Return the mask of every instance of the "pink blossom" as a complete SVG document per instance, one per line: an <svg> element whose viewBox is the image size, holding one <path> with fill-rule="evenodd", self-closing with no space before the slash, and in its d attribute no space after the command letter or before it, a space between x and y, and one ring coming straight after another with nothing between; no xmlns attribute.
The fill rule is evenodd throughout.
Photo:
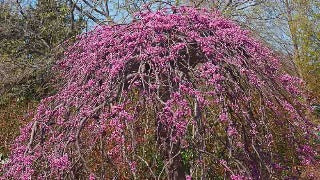
<svg viewBox="0 0 320 180"><path fill-rule="evenodd" d="M191 180L193 178L189 175L186 175L186 180Z"/></svg>
<svg viewBox="0 0 320 180"><path fill-rule="evenodd" d="M229 126L227 130L227 132L228 136L232 136L238 133L237 131L234 127L230 126Z"/></svg>
<svg viewBox="0 0 320 180"><path fill-rule="evenodd" d="M220 121L223 123L228 122L229 118L228 120L228 116L226 112L221 112L219 116Z"/></svg>

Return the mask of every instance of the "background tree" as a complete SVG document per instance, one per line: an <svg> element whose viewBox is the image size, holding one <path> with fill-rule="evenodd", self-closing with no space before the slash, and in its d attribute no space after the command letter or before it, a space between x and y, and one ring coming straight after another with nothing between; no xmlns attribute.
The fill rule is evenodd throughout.
<svg viewBox="0 0 320 180"><path fill-rule="evenodd" d="M24 5L20 2L15 4L10 1L1 1L0 6L1 11L0 16L0 95L0 122L2 130L0 136L1 143L0 152L7 151L9 141L18 133L18 129L20 122L26 112L30 111L39 100L49 94L53 91L52 83L50 83L51 78L54 73L50 70L55 59L63 50L63 45L62 43L80 32L83 27L81 18L72 19L70 6L62 1L54 1L38 0L36 4Z"/></svg>
<svg viewBox="0 0 320 180"><path fill-rule="evenodd" d="M320 45L320 4L318 1L308 0L292 0L294 1L285 0L289 20L290 32L293 40L295 53L294 56L296 64L299 68L299 72L302 78L305 79L309 89L313 92L313 96L319 103L320 87L318 82L320 77L320 55L319 51Z"/></svg>

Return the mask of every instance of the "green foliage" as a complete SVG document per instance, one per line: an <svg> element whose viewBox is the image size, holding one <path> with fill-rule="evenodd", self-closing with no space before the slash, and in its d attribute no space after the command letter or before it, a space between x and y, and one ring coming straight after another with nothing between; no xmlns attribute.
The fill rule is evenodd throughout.
<svg viewBox="0 0 320 180"><path fill-rule="evenodd" d="M194 154L190 149L187 149L181 152L183 165L187 168L185 169L189 169L190 168L190 164L188 163L192 162Z"/></svg>
<svg viewBox="0 0 320 180"><path fill-rule="evenodd" d="M0 154L0 164L4 164L8 162L8 158L6 157L1 153Z"/></svg>
<svg viewBox="0 0 320 180"><path fill-rule="evenodd" d="M155 172L156 176L159 176L163 169L164 165L165 165L163 160L161 156L156 156L155 159L157 167L156 171Z"/></svg>

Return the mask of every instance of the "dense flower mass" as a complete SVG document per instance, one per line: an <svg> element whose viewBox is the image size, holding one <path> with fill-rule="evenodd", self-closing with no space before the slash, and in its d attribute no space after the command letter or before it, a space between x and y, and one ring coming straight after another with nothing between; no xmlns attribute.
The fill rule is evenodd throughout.
<svg viewBox="0 0 320 180"><path fill-rule="evenodd" d="M262 179L290 177L294 175L291 167L299 165L312 163L317 153L313 148L314 126L308 117L310 108L302 91L303 82L283 72L279 60L270 50L233 22L223 17L217 12L186 7L172 8L154 12L145 11L136 15L137 20L127 25L101 26L86 34L81 35L76 43L68 49L63 59L58 62L57 68L61 73L64 84L57 94L42 100L30 124L21 129L21 134L13 145L10 160L2 169L5 178L24 179L35 177L42 179L50 179L54 177L73 179L85 176L91 179L107 179L114 176L123 179L185 178L190 179L202 177L206 179L225 177L232 179Z"/></svg>

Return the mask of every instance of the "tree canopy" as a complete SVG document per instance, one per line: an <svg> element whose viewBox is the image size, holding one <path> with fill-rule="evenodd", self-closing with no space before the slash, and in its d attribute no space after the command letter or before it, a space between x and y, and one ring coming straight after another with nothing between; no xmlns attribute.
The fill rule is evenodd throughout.
<svg viewBox="0 0 320 180"><path fill-rule="evenodd" d="M31 122L23 128L13 144L9 163L5 164L2 169L4 176L19 179L60 177L73 179L87 176L93 179L103 179L111 177L141 179L159 179L166 177L174 179L203 177L208 179L226 177L233 179L262 179L291 177L295 175L292 169L297 165L312 164L317 153L313 147L316 127L311 121L310 114L311 110L303 91L304 84L299 78L291 76L283 71L277 56L248 32L215 11L185 7L173 7L154 12L150 11L143 11L137 14L134 22L128 24L99 26L92 31L78 36L76 43L69 47L55 69L60 72L60 78L64 82L56 94L42 100L37 109Z"/></svg>

